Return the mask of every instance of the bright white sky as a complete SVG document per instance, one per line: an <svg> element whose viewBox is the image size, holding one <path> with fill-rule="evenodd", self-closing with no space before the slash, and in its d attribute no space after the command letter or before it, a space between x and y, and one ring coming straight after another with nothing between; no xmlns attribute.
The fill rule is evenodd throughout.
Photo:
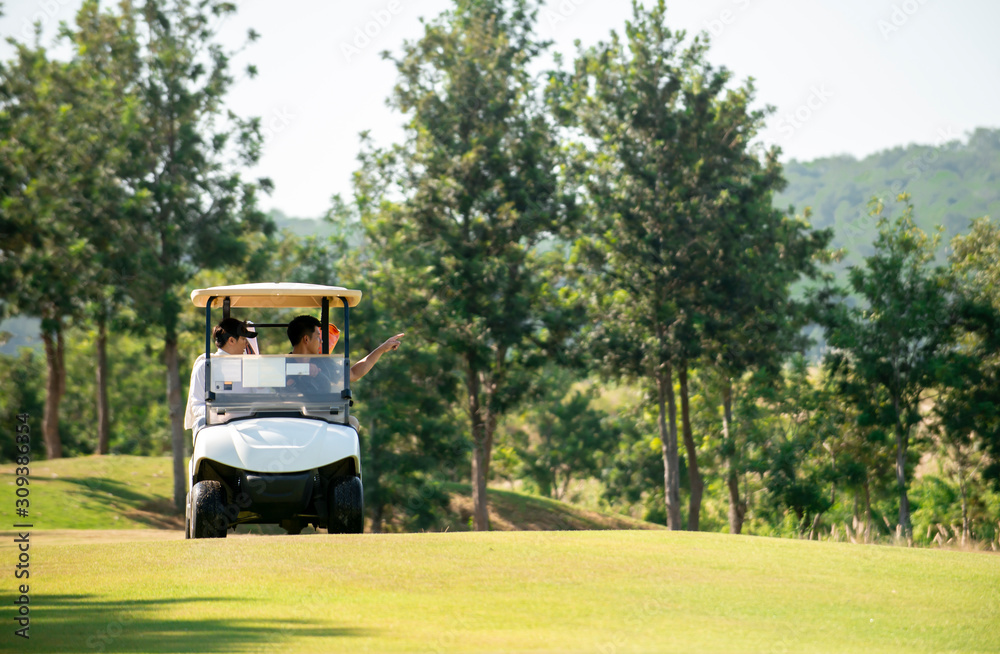
<svg viewBox="0 0 1000 654"><path fill-rule="evenodd" d="M668 22L672 28L713 33L710 60L733 70L738 80L755 77L759 102L777 107L762 140L782 146L785 159L805 160L846 152L859 158L883 149L912 142L930 144L961 138L975 127L1000 127L1000 43L995 34L1000 21L1000 1L984 0L677 0L668 3ZM451 5L449 0L354 0L350 2L241 0L239 14L222 25L223 40L236 45L251 26L263 36L238 59L237 65L257 64L259 77L240 81L231 94L230 106L243 116L259 115L270 133L261 162L253 174L273 178L277 190L262 202L264 209L277 208L291 216L314 217L324 214L334 193L349 195L351 173L357 168L358 133L368 128L379 144L401 140L403 117L384 106L396 78L394 67L378 55L385 49L398 53L404 39L415 39L423 32L418 18L432 18ZM606 39L611 29L621 30L631 11L631 0L550 0L539 16L538 34L555 42L554 48L572 57L576 38L587 46ZM48 35L61 20L71 21L79 0L8 0L0 24L0 34L28 41L31 20L41 20ZM4 43L0 55L6 59L12 51Z"/></svg>

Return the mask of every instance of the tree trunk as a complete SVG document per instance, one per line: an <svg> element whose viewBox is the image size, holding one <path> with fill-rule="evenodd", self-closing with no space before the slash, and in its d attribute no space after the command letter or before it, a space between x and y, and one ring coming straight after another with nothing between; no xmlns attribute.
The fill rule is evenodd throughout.
<svg viewBox="0 0 1000 654"><path fill-rule="evenodd" d="M109 408L107 385L108 374L107 359L107 337L106 322L102 315L98 320L98 332L96 344L96 387L98 443L98 454L105 455L109 453L109 433L110 429Z"/></svg>
<svg viewBox="0 0 1000 654"><path fill-rule="evenodd" d="M867 543L872 530L871 500L869 476L866 474L863 487L865 499L865 542Z"/></svg>
<svg viewBox="0 0 1000 654"><path fill-rule="evenodd" d="M687 366L687 362L683 361L679 371L679 377L681 397L682 432L687 455L690 490L688 524L688 529L692 531L699 531L700 511L704 485L698 466L696 446L694 442L690 418Z"/></svg>
<svg viewBox="0 0 1000 654"><path fill-rule="evenodd" d="M488 507L486 489L485 460L485 452L481 444L477 442L473 446L472 469L472 490L474 509L474 527L476 531L489 531L489 524Z"/></svg>
<svg viewBox="0 0 1000 654"><path fill-rule="evenodd" d="M961 544L965 547L971 536L971 523L969 518L967 492L963 466L959 465L958 472L958 479L960 492L962 519L962 539Z"/></svg>
<svg viewBox="0 0 1000 654"><path fill-rule="evenodd" d="M729 493L729 510L728 514L730 534L740 534L747 507L740 496L738 473L734 454L726 456L727 477L726 481ZM735 453L735 446L732 433L732 386L728 377L723 384L723 437L728 449L731 445Z"/></svg>
<svg viewBox="0 0 1000 654"><path fill-rule="evenodd" d="M55 459L63 457L59 428L59 409L63 392L65 388L63 353L63 344L61 330L53 332L42 331L42 336L46 357L47 370L46 391L42 425L43 438L48 459Z"/></svg>
<svg viewBox="0 0 1000 654"><path fill-rule="evenodd" d="M499 417L487 408L485 422L485 463L484 470L485 478L488 479L492 460L492 447ZM488 402L491 402L493 398L489 393L487 397Z"/></svg>
<svg viewBox="0 0 1000 654"><path fill-rule="evenodd" d="M910 512L908 498L905 465L908 446L908 437L902 425L897 422L896 429L896 475L899 494L899 525L903 535L906 539L908 544L912 544L912 528L910 522Z"/></svg>
<svg viewBox="0 0 1000 654"><path fill-rule="evenodd" d="M659 410L659 427L665 471L664 476L664 486L668 528L672 530L682 530L680 511L679 478L679 462L676 417L676 402L672 382L672 370L669 363L661 370L657 370L655 377L657 385ZM669 429L667 422L667 412L669 411Z"/></svg>
<svg viewBox="0 0 1000 654"><path fill-rule="evenodd" d="M164 357L167 369L168 408L171 424L171 437L173 461L174 489L174 498L175 508L179 511L184 511L187 488L186 472L184 463L185 453L185 434L183 426L184 405L181 392L178 357L178 343L175 335L167 335L164 346Z"/></svg>
<svg viewBox="0 0 1000 654"><path fill-rule="evenodd" d="M473 441L472 464L472 489L474 528L478 531L489 531L488 503L486 489L487 470L488 466L487 443L487 425L483 418L479 395L480 391L480 381L477 374L472 369L471 362L467 362L468 411L470 418Z"/></svg>

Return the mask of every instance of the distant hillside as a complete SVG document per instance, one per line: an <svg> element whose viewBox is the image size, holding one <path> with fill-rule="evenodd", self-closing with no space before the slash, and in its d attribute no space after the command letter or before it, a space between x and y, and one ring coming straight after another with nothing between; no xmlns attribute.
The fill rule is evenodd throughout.
<svg viewBox="0 0 1000 654"><path fill-rule="evenodd" d="M274 222L279 232L286 230L300 237L316 236L322 238L326 238L335 234L336 230L335 226L319 217L315 218L306 218L290 217L278 209L272 209L268 215Z"/></svg>
<svg viewBox="0 0 1000 654"><path fill-rule="evenodd" d="M775 205L783 209L793 204L799 214L807 205L813 209L812 224L818 228L834 227L834 246L848 248L846 265L862 262L860 258L872 254L875 237L875 222L868 214L868 202L873 195L885 199L887 207L895 211L895 195L908 191L914 204L917 223L928 233L940 224L945 228L945 242L955 235L967 231L970 219L986 215L1000 219L1000 129L980 128L970 135L967 142L953 141L936 146L910 145L880 152L859 160L849 156L828 157L802 163L793 160L783 168L789 185L775 200Z"/></svg>

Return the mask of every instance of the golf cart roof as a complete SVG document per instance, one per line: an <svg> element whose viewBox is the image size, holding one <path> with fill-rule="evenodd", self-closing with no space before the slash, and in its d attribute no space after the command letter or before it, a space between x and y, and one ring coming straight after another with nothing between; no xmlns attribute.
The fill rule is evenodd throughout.
<svg viewBox="0 0 1000 654"><path fill-rule="evenodd" d="M212 307L221 307L225 297L230 297L230 306L234 308L322 308L322 298L336 299L345 298L349 307L357 306L362 296L362 291L333 286L299 283L252 283L246 284L213 287L191 291L191 300L196 307L205 307L210 297L215 297Z"/></svg>

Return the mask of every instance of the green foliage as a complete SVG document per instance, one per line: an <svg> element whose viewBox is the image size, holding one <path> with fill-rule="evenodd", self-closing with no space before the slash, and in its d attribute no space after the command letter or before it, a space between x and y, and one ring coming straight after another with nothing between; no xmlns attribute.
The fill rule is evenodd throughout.
<svg viewBox="0 0 1000 654"><path fill-rule="evenodd" d="M951 266L958 280L965 302L962 319L965 335L949 367L939 373L939 379L948 390L937 411L940 417L945 441L952 451L961 476L975 459L976 468L982 467L982 475L993 482L994 488L1000 490L1000 226L984 218L973 221L969 234L955 238L952 242Z"/></svg>
<svg viewBox="0 0 1000 654"><path fill-rule="evenodd" d="M872 215L878 216L879 236L875 244L875 254L866 258L864 267L850 268L849 275L851 290L863 301L860 306L850 307L844 303L845 291L820 293L819 298L830 303L819 318L827 329L828 342L833 349L827 356L827 366L841 381L842 392L858 405L860 424L872 427L874 433L892 433L896 444L896 479L900 502L898 526L907 538L911 537L907 492L912 469L919 452L909 450L914 428L922 422L921 402L934 385L936 372L944 366L956 337L955 330L958 319L952 279L943 267L932 267L939 238L929 238L915 224L909 197L904 194L897 199L904 204L904 212L894 222L883 216L882 203L873 199Z"/></svg>
<svg viewBox="0 0 1000 654"><path fill-rule="evenodd" d="M811 379L806 360L799 355L785 368L777 385L761 379L755 380L758 390L744 395L749 398L762 398L763 405L752 425L757 431L754 452L747 468L760 474L764 494L756 508L759 513L769 514L771 523L781 523L788 510L793 514L796 533L800 536L815 532L821 517L834 504L828 488L831 483L846 476L838 467L850 464L846 461L838 461L833 444L845 428L843 417L829 383L814 383ZM753 409L743 402L741 414Z"/></svg>
<svg viewBox="0 0 1000 654"><path fill-rule="evenodd" d="M120 334L113 337L109 345L108 362L110 419L109 452L113 454L159 456L170 452L169 414L162 398L163 383L161 366L162 342L152 337ZM67 364L67 387L75 390L65 396L62 418L62 433L71 436L63 442L76 442L75 452L68 447L72 454L89 454L97 450L96 381L93 360L95 330L70 330L66 354Z"/></svg>
<svg viewBox="0 0 1000 654"><path fill-rule="evenodd" d="M45 366L37 351L23 347L16 356L0 355L0 424L10 426L0 438L0 460L11 462L16 454L15 432L13 427L16 423L16 417L23 413L29 416L33 443L32 458L43 458L44 450L38 445L41 438L40 421L43 406Z"/></svg>
<svg viewBox="0 0 1000 654"><path fill-rule="evenodd" d="M575 380L573 375L550 366L539 373L540 392L525 409L509 417L501 443L508 444L516 466L513 472L519 477L530 482L544 496L565 500L571 481L597 477L604 454L614 448L617 434L609 426L609 418L603 411L593 408L592 403L598 392L597 387L573 388Z"/></svg>
<svg viewBox="0 0 1000 654"><path fill-rule="evenodd" d="M601 478L604 489L603 498L611 507L623 512L632 514L638 511L638 516L645 520L666 525L667 521L664 496L664 467L661 438L657 435L656 411L646 402L619 407L609 426L616 435L614 446L606 450L606 457L602 463Z"/></svg>
<svg viewBox="0 0 1000 654"><path fill-rule="evenodd" d="M454 479L454 472L466 456L468 444L452 405L457 388L455 355L420 333L411 331L413 317L422 300L405 273L391 264L391 257L371 256L375 253L389 254L387 243L367 243L373 247L361 249L346 262L344 277L359 279L366 298L352 313L352 361L376 349L387 338L397 333L406 333L404 344L398 351L387 353L355 387L356 414L361 422L366 503L374 532L386 529L414 531L436 528L441 524L450 498L440 485L443 479Z"/></svg>
<svg viewBox="0 0 1000 654"><path fill-rule="evenodd" d="M142 54L142 75L135 91L141 100L142 120L141 141L133 144L141 175L134 183L147 198L139 240L131 246L140 264L140 275L130 287L139 314L163 326L168 343L176 338L178 317L182 308L177 301L177 294L200 267L218 267L245 259L248 241L241 236L257 232L270 233L274 227L256 207L256 193L270 188L269 180L245 181L240 167L254 164L259 156L261 133L258 119L242 119L225 110L224 99L233 81L229 68L229 54L215 42L214 17L235 13L232 3L212 2L194 6L184 1L149 1L136 17L149 33Z"/></svg>

